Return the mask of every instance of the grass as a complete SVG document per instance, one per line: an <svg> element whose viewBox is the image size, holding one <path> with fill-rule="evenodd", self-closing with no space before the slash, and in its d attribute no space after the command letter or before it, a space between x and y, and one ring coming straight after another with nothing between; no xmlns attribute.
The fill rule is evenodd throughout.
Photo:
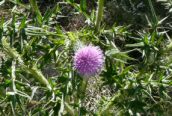
<svg viewBox="0 0 172 116"><path fill-rule="evenodd" d="M99 1L88 1L84 0L78 1L69 0L53 1L42 1L30 0L26 3L18 0L8 0L10 1L0 2L0 37L1 41L0 44L1 48L0 57L0 115L8 116L33 115L73 115L77 116L82 115L103 115L107 116L116 115L163 115L167 116L171 114L171 76L172 72L171 68L171 21L171 1L166 0L162 1L140 0L136 1L132 0L108 0L101 4L101 0L97 3ZM81 75L79 75L73 64L75 52L81 47L89 44L100 47L104 55L104 66L100 74L91 77L87 80Z"/></svg>

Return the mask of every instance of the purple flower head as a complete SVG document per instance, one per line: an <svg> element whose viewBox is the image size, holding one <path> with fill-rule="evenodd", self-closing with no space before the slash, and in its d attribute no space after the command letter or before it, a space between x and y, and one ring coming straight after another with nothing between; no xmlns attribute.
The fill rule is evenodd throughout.
<svg viewBox="0 0 172 116"><path fill-rule="evenodd" d="M91 46L93 45L87 45L89 46L85 46L76 51L74 58L74 66L78 73L83 76L85 77L89 77L94 76L99 73L100 73L101 70L103 66L104 61L104 57L102 51L99 47Z"/></svg>

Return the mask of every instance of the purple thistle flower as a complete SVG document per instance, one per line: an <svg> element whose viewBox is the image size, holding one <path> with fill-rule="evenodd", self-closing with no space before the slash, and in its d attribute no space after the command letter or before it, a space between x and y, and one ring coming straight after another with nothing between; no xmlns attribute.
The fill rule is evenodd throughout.
<svg viewBox="0 0 172 116"><path fill-rule="evenodd" d="M99 47L95 47L91 45L87 46L85 46L76 51L74 58L74 66L78 73L83 76L86 77L94 76L99 73L100 73L101 70L103 66L104 61L104 57L102 51Z"/></svg>

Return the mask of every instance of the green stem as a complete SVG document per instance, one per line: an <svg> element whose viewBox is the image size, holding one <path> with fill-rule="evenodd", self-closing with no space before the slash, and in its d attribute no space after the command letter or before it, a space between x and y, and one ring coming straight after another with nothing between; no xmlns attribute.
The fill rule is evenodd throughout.
<svg viewBox="0 0 172 116"><path fill-rule="evenodd" d="M98 31L100 27L100 24L102 20L103 14L104 0L99 0L98 3L98 7L96 17L96 24L95 22L96 27L96 31Z"/></svg>
<svg viewBox="0 0 172 116"><path fill-rule="evenodd" d="M85 94L87 86L88 80L83 79L85 80L82 81L81 90L81 96L80 96L82 100L85 98Z"/></svg>
<svg viewBox="0 0 172 116"><path fill-rule="evenodd" d="M67 111L70 115L71 116L75 116L74 110L73 110L67 102L65 102L65 107Z"/></svg>
<svg viewBox="0 0 172 116"><path fill-rule="evenodd" d="M35 67L30 68L26 65L25 65L23 60L19 53L13 48L11 48L9 43L8 43L6 38L3 38L2 41L3 49L6 54L12 58L17 60L19 63L19 65L23 71L27 72L33 75L33 77L37 79L40 83L44 85L51 91L52 89L50 84L43 74L42 73L42 72ZM14 65L13 67L13 75L12 75L14 79L15 74L14 76Z"/></svg>
<svg viewBox="0 0 172 116"><path fill-rule="evenodd" d="M167 51L166 49L167 52L172 50L172 43L171 41L169 45L167 45Z"/></svg>
<svg viewBox="0 0 172 116"><path fill-rule="evenodd" d="M86 90L88 82L88 80L87 79L83 79L81 85L80 90L79 94L80 92L79 98L80 96L79 101L80 106L79 109L79 116L83 115L81 109L83 106L84 108L83 104L84 106L84 102Z"/></svg>
<svg viewBox="0 0 172 116"><path fill-rule="evenodd" d="M119 100L119 98L121 95L121 93L119 92L115 94L111 99L105 106L105 108L104 106L102 110L100 110L100 113L99 111L98 116L101 116L106 115L106 114L111 107L118 98Z"/></svg>
<svg viewBox="0 0 172 116"><path fill-rule="evenodd" d="M44 76L40 70L39 70L35 67L30 68L30 69L24 65L21 67L26 70L24 71L28 71L31 75L32 73L33 77L35 77L40 83L44 85L51 91L52 89L50 84L46 78Z"/></svg>

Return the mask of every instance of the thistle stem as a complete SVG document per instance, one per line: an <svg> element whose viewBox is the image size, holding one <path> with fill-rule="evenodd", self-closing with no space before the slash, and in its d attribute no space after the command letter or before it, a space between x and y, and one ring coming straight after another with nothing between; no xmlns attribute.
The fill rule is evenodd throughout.
<svg viewBox="0 0 172 116"><path fill-rule="evenodd" d="M88 82L88 80L83 79L81 86L80 90L81 88L80 93L80 99L79 100L80 104L79 102L80 106L79 111L79 115L83 115L81 111L82 106L83 108L84 103L85 95Z"/></svg>
<svg viewBox="0 0 172 116"><path fill-rule="evenodd" d="M40 83L44 85L51 91L52 89L50 84L46 78L44 76L40 70L39 70L35 67L29 68L25 65L23 60L22 58L14 48L11 48L9 43L8 43L6 38L3 38L2 41L3 48L4 52L12 58L17 60L18 61L20 66L22 70L29 73L33 75L33 77L37 79ZM15 78L15 61L12 68L13 70L12 75L13 81Z"/></svg>
<svg viewBox="0 0 172 116"><path fill-rule="evenodd" d="M98 31L100 27L100 24L102 20L103 15L103 11L104 7L103 9L104 5L104 0L98 0L98 7L96 15L96 24L95 22L96 27L96 31Z"/></svg>
<svg viewBox="0 0 172 116"><path fill-rule="evenodd" d="M119 98L121 95L121 93L119 92L115 94L107 104L107 106L106 104L104 108L103 106L103 108L98 114L98 116L101 115L106 115L107 112L111 107L118 98L119 100Z"/></svg>

